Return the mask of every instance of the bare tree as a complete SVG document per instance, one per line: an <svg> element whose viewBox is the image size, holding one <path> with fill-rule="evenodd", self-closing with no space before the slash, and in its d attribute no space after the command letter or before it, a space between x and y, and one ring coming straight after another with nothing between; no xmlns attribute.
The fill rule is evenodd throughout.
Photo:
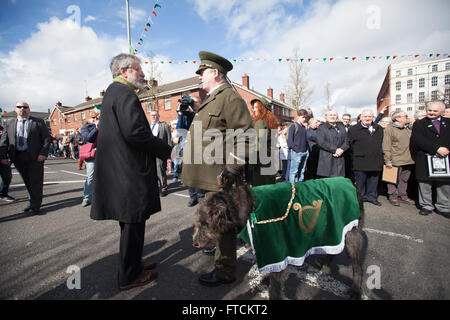
<svg viewBox="0 0 450 320"><path fill-rule="evenodd" d="M300 59L299 54L299 49L295 47L294 51L294 55L290 61L289 70L290 68L289 76L289 80L288 84L285 88L286 92L286 96L289 102L295 103L294 108L299 109L307 109L307 105L309 104L311 97L314 91L314 87L310 87L306 79L307 73L306 67Z"/></svg>

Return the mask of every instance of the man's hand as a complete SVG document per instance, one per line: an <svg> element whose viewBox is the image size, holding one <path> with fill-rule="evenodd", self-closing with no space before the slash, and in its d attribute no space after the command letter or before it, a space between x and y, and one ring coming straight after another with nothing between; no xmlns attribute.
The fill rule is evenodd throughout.
<svg viewBox="0 0 450 320"><path fill-rule="evenodd" d="M392 163L387 163L385 164L387 168L392 168L392 166L393 168Z"/></svg>
<svg viewBox="0 0 450 320"><path fill-rule="evenodd" d="M441 147L437 150L436 154L437 152L437 156L438 155L442 157L446 157L445 156L449 155L449 149L445 147Z"/></svg>
<svg viewBox="0 0 450 320"><path fill-rule="evenodd" d="M37 161L40 162L44 162L47 158L47 157L43 155L39 155L37 158Z"/></svg>
<svg viewBox="0 0 450 320"><path fill-rule="evenodd" d="M344 150L340 148L338 148L333 155L333 157L338 157L342 156L342 155L344 152Z"/></svg>

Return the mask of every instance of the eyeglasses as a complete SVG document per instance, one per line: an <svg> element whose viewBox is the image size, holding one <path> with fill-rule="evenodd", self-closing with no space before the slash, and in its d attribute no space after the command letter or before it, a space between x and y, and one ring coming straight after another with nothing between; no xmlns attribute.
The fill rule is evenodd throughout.
<svg viewBox="0 0 450 320"><path fill-rule="evenodd" d="M22 108L27 109L30 107L28 106L17 106L15 107L21 109Z"/></svg>

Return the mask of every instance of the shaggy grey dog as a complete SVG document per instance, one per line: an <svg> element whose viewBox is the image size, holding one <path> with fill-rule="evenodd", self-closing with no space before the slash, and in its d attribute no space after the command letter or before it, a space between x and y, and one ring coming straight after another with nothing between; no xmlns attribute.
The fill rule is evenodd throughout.
<svg viewBox="0 0 450 320"><path fill-rule="evenodd" d="M196 248L205 247L216 242L220 235L234 227L239 232L244 227L252 211L254 210L255 200L252 190L239 176L232 180L218 178L218 183L222 188L222 192L208 193L202 200L195 215L194 227L193 244ZM361 289L363 273L361 263L361 253L364 243L364 230L363 232L364 209L359 192L357 192L358 199L361 216L360 217L358 227L353 229L346 234L345 239L345 250L352 263L353 277L352 286L349 293L351 298L361 299ZM283 298L283 271L281 272L273 272L268 275L269 281L269 298L274 300ZM319 259L319 263L322 267L326 265L330 265L335 255L328 255L323 259Z"/></svg>

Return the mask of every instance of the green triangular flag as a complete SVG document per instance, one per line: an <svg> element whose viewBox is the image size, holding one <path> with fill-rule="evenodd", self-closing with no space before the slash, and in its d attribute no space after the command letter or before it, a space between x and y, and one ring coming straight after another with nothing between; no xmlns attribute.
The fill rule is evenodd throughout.
<svg viewBox="0 0 450 320"><path fill-rule="evenodd" d="M388 60L390 57L391 56L387 56L386 59Z"/></svg>
<svg viewBox="0 0 450 320"><path fill-rule="evenodd" d="M323 58L323 61L326 61L327 58Z"/></svg>
<svg viewBox="0 0 450 320"><path fill-rule="evenodd" d="M151 27L150 23L145 24L149 27Z"/></svg>
<svg viewBox="0 0 450 320"><path fill-rule="evenodd" d="M99 110L102 108L96 104L95 103L94 107Z"/></svg>
<svg viewBox="0 0 450 320"><path fill-rule="evenodd" d="M301 58L300 61L303 62L304 58Z"/></svg>
<svg viewBox="0 0 450 320"><path fill-rule="evenodd" d="M154 9L158 7L161 8L161 5L157 4L155 4L154 7Z"/></svg>
<svg viewBox="0 0 450 320"><path fill-rule="evenodd" d="M369 60L370 57L366 57L366 61Z"/></svg>

